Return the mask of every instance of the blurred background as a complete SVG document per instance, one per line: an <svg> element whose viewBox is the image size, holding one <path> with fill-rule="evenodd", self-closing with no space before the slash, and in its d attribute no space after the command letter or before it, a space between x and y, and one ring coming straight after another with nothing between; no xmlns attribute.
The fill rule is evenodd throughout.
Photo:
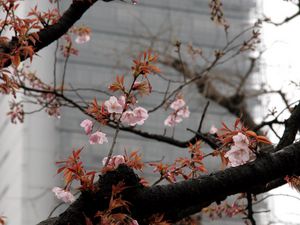
<svg viewBox="0 0 300 225"><path fill-rule="evenodd" d="M161 101L166 89L174 89L185 79L182 73L188 71L195 74L206 66L208 61L213 59L216 50L224 48L232 38L239 44L251 37L255 21L265 15L275 20L281 21L296 10L288 2L280 0L224 0L223 12L230 27L226 33L222 25L217 25L210 20L211 12L206 0L142 0L135 5L118 2L108 3L98 2L88 11L78 23L92 28L91 41L77 46L80 55L69 57L66 69L66 85L75 89L81 87L80 96L90 102L95 96L99 102L108 99L110 92L95 92L91 89L106 91L108 86L118 74L130 75L131 60L140 52L151 48L160 55L159 67L163 74L150 78L153 89L153 93L143 99L142 106L152 110ZM7 216L9 225L33 225L46 218L59 202L50 190L55 186L64 186L61 176L55 175L57 169L55 162L66 158L72 150L84 146L84 160L91 169L99 169L103 158L107 155L110 145L93 146L88 144L88 139L79 125L87 117L79 111L62 106L60 118L50 117L43 110L26 116L24 123L17 125L11 124L6 114L8 110L8 99L0 96L0 138L1 142L0 157L0 214ZM297 89L291 85L290 80L300 81L300 67L298 61L300 33L298 28L299 18L281 26L275 26L271 24L264 24L261 29L261 40L256 51L242 53L225 61L209 72L211 78L210 82L221 95L229 96L235 92L241 81L250 71L251 75L242 89L248 96L243 103L258 124L270 110L276 107L279 111L285 107L279 95L262 95L264 90L283 90L291 102L297 100ZM151 114L142 129L150 133L163 134L184 141L194 136L185 129L197 130L201 115L209 98L209 85L202 89L196 84L183 88L182 93L192 114L174 129L164 128L163 123L170 112L162 107ZM176 158L187 154L186 150L164 143L148 139L122 131L118 138L114 154L139 150L146 161L158 161L171 162ZM274 196L257 205L257 224L300 224L299 200L284 196ZM65 71L65 59L57 49L58 43L54 44L39 52L31 68L43 81L52 83L54 67L59 80ZM212 126L220 127L221 120L230 125L237 118L225 107L221 106L218 101L211 101L201 130L208 133ZM244 224L241 216L212 220L203 214L202 224ZM38 2L39 8L46 9L50 6L47 2L30 0L21 13L27 14L28 10ZM205 164L210 171L220 169L220 162L214 158L207 159ZM180 65L175 47L179 40L181 44L181 56L186 66L185 71L178 69ZM287 186L271 192L273 194L284 193L300 197ZM142 175L153 182L157 179L149 166ZM191 48L202 50L204 57L193 58L190 53ZM111 144L114 129L102 128ZM59 6L62 13L69 6L70 1L62 1ZM28 113L37 110L37 106L28 104L24 107ZM74 91L65 94L73 99L79 98ZM52 215L58 215L66 206L62 205ZM270 136L275 143L279 140L270 132ZM208 153L210 149L204 145L204 152Z"/></svg>

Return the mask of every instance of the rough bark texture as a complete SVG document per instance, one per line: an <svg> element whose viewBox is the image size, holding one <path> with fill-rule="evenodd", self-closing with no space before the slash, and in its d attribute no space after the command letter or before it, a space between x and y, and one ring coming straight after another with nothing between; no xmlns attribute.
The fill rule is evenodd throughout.
<svg viewBox="0 0 300 225"><path fill-rule="evenodd" d="M108 173L101 177L98 184L99 190L95 193L83 193L78 200L56 219L48 224L62 225L73 224L84 225L84 215L91 217L95 214L97 210L104 210L110 196L112 185L122 181L129 187L122 195L124 199L131 202L131 215L138 220L139 224L148 224L147 220L152 214L163 213L168 221L177 221L187 216L195 213L214 202L218 202L224 200L227 196L242 192L256 192L255 188L263 186L268 190L269 184L274 189L274 179L297 173L300 168L300 141L275 153L269 154L265 153L252 162L242 166L231 168L194 179L167 185L160 185L149 187L142 187L139 183L139 179L132 170L124 165L120 165L118 169ZM283 182L277 182L280 186Z"/></svg>
<svg viewBox="0 0 300 225"><path fill-rule="evenodd" d="M276 147L275 151L277 151L284 147L293 143L295 139L297 132L300 131L300 104L299 104L295 106L292 112L290 117L285 122L285 128L284 133L280 141Z"/></svg>

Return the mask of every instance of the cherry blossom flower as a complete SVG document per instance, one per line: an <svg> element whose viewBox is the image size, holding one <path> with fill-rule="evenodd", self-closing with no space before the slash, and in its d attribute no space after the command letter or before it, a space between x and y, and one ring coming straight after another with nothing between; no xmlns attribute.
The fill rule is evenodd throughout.
<svg viewBox="0 0 300 225"><path fill-rule="evenodd" d="M122 96L118 99L114 96L112 96L108 99L110 100L105 101L104 105L105 105L109 113L116 113L121 114L123 111L123 109L125 105L125 98L126 97Z"/></svg>
<svg viewBox="0 0 300 225"><path fill-rule="evenodd" d="M125 163L125 159L123 155L115 155L117 156L112 156L109 161L107 165L109 167L115 169L121 164L124 164ZM102 163L104 167L107 161L108 157L104 157L106 158L103 158Z"/></svg>
<svg viewBox="0 0 300 225"><path fill-rule="evenodd" d="M188 118L190 116L190 112L188 106L187 106L183 108L182 108L177 112L177 116L180 116L184 118Z"/></svg>
<svg viewBox="0 0 300 225"><path fill-rule="evenodd" d="M125 111L122 115L121 120L122 123L126 123L132 126L133 126L136 124L135 121L136 123L135 119L135 115L133 111L127 110L129 111Z"/></svg>
<svg viewBox="0 0 300 225"><path fill-rule="evenodd" d="M182 117L180 117L175 114L170 114L166 119L164 122L165 127L166 126L173 127L177 124L181 122L183 120Z"/></svg>
<svg viewBox="0 0 300 225"><path fill-rule="evenodd" d="M147 110L141 107L137 107L132 111L129 110L123 113L121 118L121 122L124 123L126 123L131 126L140 125L144 124L145 120L149 117Z"/></svg>
<svg viewBox="0 0 300 225"><path fill-rule="evenodd" d="M93 122L91 121L92 120L86 119L82 121L80 125L82 127L83 127L87 135L89 135L92 131L93 126Z"/></svg>
<svg viewBox="0 0 300 225"><path fill-rule="evenodd" d="M66 203L71 203L75 201L75 199L74 195L70 192L63 189L59 187L55 187L52 189L52 193L53 191L55 195L59 200L61 200Z"/></svg>
<svg viewBox="0 0 300 225"><path fill-rule="evenodd" d="M248 148L249 144L249 140L248 140L247 136L243 135L245 134L239 133L238 134L232 137L234 142L235 146L242 148Z"/></svg>
<svg viewBox="0 0 300 225"><path fill-rule="evenodd" d="M237 133L239 134L233 136L232 138L234 143L231 147L229 151L224 155L229 161L229 165L233 167L241 165L246 163L250 161L255 159L255 156L249 147L249 142L248 137L241 133Z"/></svg>
<svg viewBox="0 0 300 225"><path fill-rule="evenodd" d="M78 44L82 44L87 42L90 41L91 37L89 33L84 33L80 34L76 37L75 42Z"/></svg>
<svg viewBox="0 0 300 225"><path fill-rule="evenodd" d="M138 107L134 109L133 112L135 116L136 122L136 124L140 125L144 124L144 122L149 116L147 110L141 107Z"/></svg>
<svg viewBox="0 0 300 225"><path fill-rule="evenodd" d="M138 91L138 92L141 96L150 94L152 90L152 87L149 81L145 80L141 82L137 81L135 81L133 85L132 90Z"/></svg>
<svg viewBox="0 0 300 225"><path fill-rule="evenodd" d="M90 135L89 140L90 144L103 144L104 142L108 142L106 135L106 134L99 131L96 131L96 132Z"/></svg>
<svg viewBox="0 0 300 225"><path fill-rule="evenodd" d="M228 158L230 167L231 166L234 167L245 164L246 163L250 160L250 154L251 150L248 148L240 148L234 145L232 146L231 146L230 150L225 153L224 157Z"/></svg>
<svg viewBox="0 0 300 225"><path fill-rule="evenodd" d="M216 134L218 131L218 129L213 125L212 125L209 132L211 134Z"/></svg>
<svg viewBox="0 0 300 225"><path fill-rule="evenodd" d="M171 103L170 108L172 108L174 111L168 116L164 122L165 127L166 126L173 127L177 124L183 121L183 118L188 118L190 115L189 107L187 106L186 105L185 101L181 98L179 98L177 99Z"/></svg>
<svg viewBox="0 0 300 225"><path fill-rule="evenodd" d="M171 103L170 108L175 109L173 110L178 110L185 106L185 104L186 104L184 100L180 98L178 98L178 99Z"/></svg>

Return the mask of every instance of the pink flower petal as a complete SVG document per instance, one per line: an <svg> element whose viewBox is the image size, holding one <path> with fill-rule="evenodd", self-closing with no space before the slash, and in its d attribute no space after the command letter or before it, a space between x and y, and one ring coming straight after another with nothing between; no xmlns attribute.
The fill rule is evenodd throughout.
<svg viewBox="0 0 300 225"><path fill-rule="evenodd" d="M170 109L171 108L175 110L178 110L185 106L186 103L185 102L183 99L180 98L178 99L171 103L173 104L170 105Z"/></svg>
<svg viewBox="0 0 300 225"><path fill-rule="evenodd" d="M123 123L127 124L131 126L140 125L144 124L145 120L149 117L147 110L141 107L137 107L132 111L128 110L122 114L121 121Z"/></svg>
<svg viewBox="0 0 300 225"><path fill-rule="evenodd" d="M123 102L124 99L122 98L118 100L115 96L112 96L108 99L110 100L105 101L104 104L106 107L109 113L116 113L120 114L124 111L123 110L125 104L125 101Z"/></svg>
<svg viewBox="0 0 300 225"><path fill-rule="evenodd" d="M66 203L71 203L75 201L75 199L74 195L70 192L58 187L54 187L52 190L57 198L60 200L61 200Z"/></svg>
<svg viewBox="0 0 300 225"><path fill-rule="evenodd" d="M172 114L169 115L164 122L165 127L166 126L173 127L177 124L181 122L182 122L183 119L180 117L172 113Z"/></svg>
<svg viewBox="0 0 300 225"><path fill-rule="evenodd" d="M140 125L144 124L144 122L149 116L147 110L141 107L138 107L134 109L133 112L135 115L135 119L137 124Z"/></svg>
<svg viewBox="0 0 300 225"><path fill-rule="evenodd" d="M251 160L252 160L251 157L253 154L251 150L247 147L245 148L241 148L235 145L232 145L229 151L228 150L224 156L224 157L228 158L230 167L231 166L234 167L245 164Z"/></svg>
<svg viewBox="0 0 300 225"><path fill-rule="evenodd" d="M96 132L90 135L89 140L90 144L103 144L104 142L108 142L107 137L106 139L106 134L99 131L96 131Z"/></svg>
<svg viewBox="0 0 300 225"><path fill-rule="evenodd" d="M109 167L115 169L121 164L124 164L125 163L125 159L123 155L115 155L117 156L112 156L109 161L107 165ZM104 167L107 161L108 157L104 157L106 158L103 158L102 163Z"/></svg>
<svg viewBox="0 0 300 225"><path fill-rule="evenodd" d="M90 134L92 131L93 126L93 122L91 120L87 119L86 119L82 121L80 125L82 127L83 127L86 133L86 134Z"/></svg>
<svg viewBox="0 0 300 225"><path fill-rule="evenodd" d="M177 115L183 117L184 118L188 118L190 116L190 112L188 106L185 107L181 109L177 112Z"/></svg>

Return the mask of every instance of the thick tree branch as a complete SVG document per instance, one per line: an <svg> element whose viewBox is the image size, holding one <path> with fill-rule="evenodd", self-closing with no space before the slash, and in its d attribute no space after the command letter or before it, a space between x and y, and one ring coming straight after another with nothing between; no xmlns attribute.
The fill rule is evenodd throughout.
<svg viewBox="0 0 300 225"><path fill-rule="evenodd" d="M181 182L173 185L157 186L142 190L135 196L137 201L133 203L137 208L141 204L147 205L147 212L140 211L138 215L141 216L159 212L164 213L171 219L175 218L179 210L203 203L202 207L204 207L215 201L219 201L225 199L227 196L242 192L247 192L253 187L257 185L267 184L276 178L295 173L299 169L300 151L300 142L289 146L275 154L267 154L253 162L243 166L228 169L211 174L207 176L203 176L198 179Z"/></svg>
<svg viewBox="0 0 300 225"><path fill-rule="evenodd" d="M223 200L228 196L238 193L243 192L253 191L253 188L259 185L264 185L267 187L269 182L287 175L295 174L299 170L300 150L300 141L275 153L269 154L264 154L252 162L242 166L231 168L194 179L180 182L174 184L154 186L146 188L139 185L137 176L127 167L122 165L115 171L108 173L101 178L99 182L100 188L96 194L84 196L84 194L59 217L55 225L67 225L68 219L74 220L77 216L76 224L80 225L83 220L83 213L86 215L91 215L98 210L102 210L109 195L111 185L123 180L130 188L123 194L123 198L131 202L131 211L133 218L137 218L140 224L147 224L147 218L154 214L163 213L168 221L177 221L189 215L199 212L202 208L207 206L216 201L218 202Z"/></svg>
<svg viewBox="0 0 300 225"><path fill-rule="evenodd" d="M275 151L277 151L284 147L293 143L295 139L297 132L300 131L300 122L299 124L300 118L300 104L296 105L298 106L295 106L290 117L285 122L285 129L282 137L280 140L280 141L276 147Z"/></svg>

